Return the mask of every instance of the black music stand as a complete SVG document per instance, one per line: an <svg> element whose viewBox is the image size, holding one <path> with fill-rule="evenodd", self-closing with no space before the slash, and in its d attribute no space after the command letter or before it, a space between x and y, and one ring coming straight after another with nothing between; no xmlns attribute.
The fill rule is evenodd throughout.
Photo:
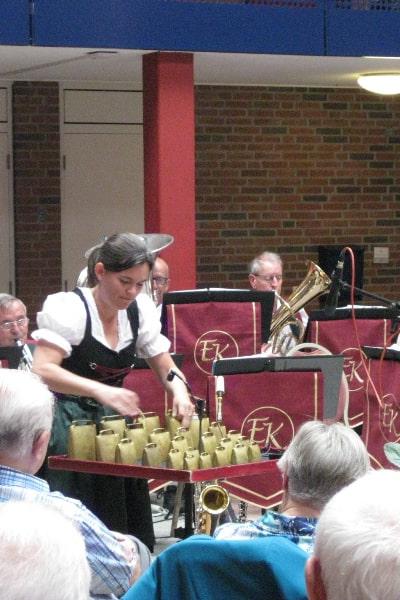
<svg viewBox="0 0 400 600"><path fill-rule="evenodd" d="M213 366L213 375L221 375L255 373L266 371L275 372L293 372L322 371L324 378L324 406L323 413L324 419L330 419L336 417L339 398L339 393L343 369L344 357L340 355L325 355L293 357L269 357L261 355L243 357L222 359L214 361Z"/></svg>
<svg viewBox="0 0 400 600"><path fill-rule="evenodd" d="M354 308L354 312L356 319L376 320L381 319L392 320L397 318L399 314L399 309L395 304L388 306L357 306ZM316 310L311 312L309 316L309 321L320 321L343 320L348 319L352 317L352 309L351 305L346 307L337 307L332 315L327 316L325 309Z"/></svg>
<svg viewBox="0 0 400 600"><path fill-rule="evenodd" d="M136 357L133 364L132 368L133 370L142 369L150 369L150 367L145 359ZM174 362L176 366L180 369L182 366L184 360L184 356L183 354L175 353L170 353L170 355Z"/></svg>
<svg viewBox="0 0 400 600"><path fill-rule="evenodd" d="M362 346L362 349L367 358L371 359L376 359L380 360L383 353L383 360L400 361L400 351L394 349L389 347L385 349L383 347L369 346Z"/></svg>

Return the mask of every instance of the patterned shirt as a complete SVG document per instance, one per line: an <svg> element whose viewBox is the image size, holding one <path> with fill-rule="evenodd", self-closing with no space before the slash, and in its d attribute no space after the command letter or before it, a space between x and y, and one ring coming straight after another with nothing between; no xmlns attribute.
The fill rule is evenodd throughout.
<svg viewBox="0 0 400 600"><path fill-rule="evenodd" d="M0 465L0 502L5 502L10 500L17 501L39 502L56 508L75 523L83 536L85 542L88 562L91 570L90 598L98 600L113 599L124 594L129 587L132 573L132 567L125 558L121 545L106 526L77 500L64 496L58 492L50 492L47 482L37 477Z"/></svg>
<svg viewBox="0 0 400 600"><path fill-rule="evenodd" d="M272 535L285 537L289 539L307 553L311 554L314 548L315 532L317 519L298 516L289 516L272 511L268 511L258 519L247 523L227 523L222 525L215 530L214 537L221 539L227 539L248 538L263 537Z"/></svg>

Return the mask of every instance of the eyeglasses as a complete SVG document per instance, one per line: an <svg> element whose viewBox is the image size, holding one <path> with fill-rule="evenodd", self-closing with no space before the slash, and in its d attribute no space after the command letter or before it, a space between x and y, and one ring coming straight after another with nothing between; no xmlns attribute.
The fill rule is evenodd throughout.
<svg viewBox="0 0 400 600"><path fill-rule="evenodd" d="M19 327L23 327L28 324L29 320L29 318L25 317L19 319L11 321L5 321L1 323L0 324L0 328L4 330L9 331L11 330L14 324L15 324Z"/></svg>
<svg viewBox="0 0 400 600"><path fill-rule="evenodd" d="M160 276L156 276L152 278L152 282L157 285L161 286L165 286L168 284L169 280L169 278Z"/></svg>
<svg viewBox="0 0 400 600"><path fill-rule="evenodd" d="M272 283L274 279L279 282L282 281L282 275L278 274L279 275L273 274L275 275L266 276L258 275L254 275L259 278L263 281L267 283Z"/></svg>

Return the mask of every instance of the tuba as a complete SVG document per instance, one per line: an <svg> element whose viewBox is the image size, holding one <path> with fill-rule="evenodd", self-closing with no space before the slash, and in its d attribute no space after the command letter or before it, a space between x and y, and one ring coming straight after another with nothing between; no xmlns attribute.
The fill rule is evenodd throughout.
<svg viewBox="0 0 400 600"><path fill-rule="evenodd" d="M328 290L331 284L331 280L325 272L316 264L310 260L306 276L300 285L295 289L287 300L278 297L282 304L274 314L271 322L270 341L272 344L272 352L286 354L282 351L286 342L287 338L292 336L283 334L283 328L289 324L295 324L300 327L300 332L298 336L298 341L301 342L304 335L304 325L296 319L296 313L312 300L316 298Z"/></svg>

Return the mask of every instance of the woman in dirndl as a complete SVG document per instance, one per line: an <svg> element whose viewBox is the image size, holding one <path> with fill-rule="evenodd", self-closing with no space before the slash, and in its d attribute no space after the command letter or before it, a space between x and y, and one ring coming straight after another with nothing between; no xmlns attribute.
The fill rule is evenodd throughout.
<svg viewBox="0 0 400 600"><path fill-rule="evenodd" d="M73 420L90 419L98 423L103 416L117 413L129 417L137 416L139 399L135 392L121 387L122 381L134 364L136 357L144 358L161 382L172 399L173 413L182 419L183 427L189 424L194 408L183 382L177 377L168 382L167 375L171 369L177 369L169 353L169 341L160 332L160 323L154 304L148 295L140 293L148 280L153 263L153 255L147 248L145 238L131 233L114 234L92 250L88 260L88 287L78 287L70 292L61 292L48 296L37 316L38 329L33 335L37 342L34 358L33 369L56 394L55 417L49 455L58 455L67 453L68 428ZM112 529L136 535L151 548L154 543L151 508L146 480L47 470L42 474L48 481L51 489L79 499Z"/></svg>

